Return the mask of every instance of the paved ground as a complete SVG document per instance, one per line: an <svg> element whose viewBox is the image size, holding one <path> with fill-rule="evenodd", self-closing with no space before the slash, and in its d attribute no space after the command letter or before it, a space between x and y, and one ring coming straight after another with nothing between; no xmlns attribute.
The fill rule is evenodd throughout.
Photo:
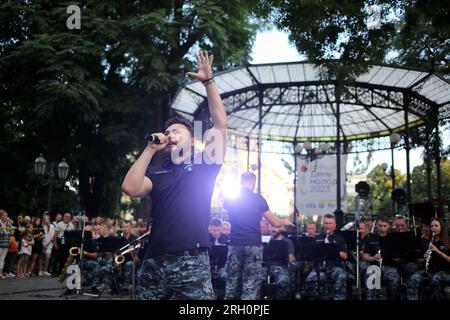
<svg viewBox="0 0 450 320"><path fill-rule="evenodd" d="M122 297L116 295L112 296L107 288L100 297L95 297L78 294L67 295L63 295L66 291L65 283L60 283L56 277L36 277L38 276L19 280L13 279L0 280L0 300L94 300L98 299L105 300L129 300L131 295L125 295ZM82 292L90 293L89 288L87 288Z"/></svg>

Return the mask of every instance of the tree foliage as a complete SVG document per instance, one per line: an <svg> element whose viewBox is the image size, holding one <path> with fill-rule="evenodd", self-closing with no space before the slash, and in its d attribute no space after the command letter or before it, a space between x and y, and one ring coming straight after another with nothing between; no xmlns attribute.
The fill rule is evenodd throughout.
<svg viewBox="0 0 450 320"><path fill-rule="evenodd" d="M58 161L64 156L71 166L70 178L77 190L81 205L90 214L111 215L117 211L121 194L120 185L124 175L143 144L142 138L145 132L159 130L168 116L170 98L184 80L184 73L193 68L193 55L199 48L213 52L219 70L247 60L257 25L251 19L257 1L202 1L198 0L148 1L119 1L91 0L74 2L41 0L37 1L7 1L0 4L0 131L1 139L0 148L2 175L0 186L0 203L14 214L20 211L37 211L46 207L46 189L39 188L32 171L34 159L42 152L47 160ZM66 7L76 3L81 8L81 30L68 30ZM74 203L57 200L63 194L57 190L55 201L58 210L69 210Z"/></svg>

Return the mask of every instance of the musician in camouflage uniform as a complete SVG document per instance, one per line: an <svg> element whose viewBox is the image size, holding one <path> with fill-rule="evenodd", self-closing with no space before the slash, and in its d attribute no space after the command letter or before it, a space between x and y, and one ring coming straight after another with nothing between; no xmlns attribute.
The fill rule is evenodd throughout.
<svg viewBox="0 0 450 320"><path fill-rule="evenodd" d="M385 249L382 250L380 242L383 238L387 237L390 229L390 223L386 217L380 216L377 222L377 234L370 238L365 245L363 252L363 260L374 265L380 265L381 261L381 276L387 288L387 298L391 300L397 299L399 295L399 290L400 276L397 267L399 266L391 259L392 253ZM367 281L371 274L366 273L363 278L362 285L363 290L365 290L367 299L370 300L374 300L380 298L380 289L367 289Z"/></svg>
<svg viewBox="0 0 450 320"><path fill-rule="evenodd" d="M443 289L446 285L450 285L450 242L446 228L440 219L433 219L431 223L431 231L435 234L434 239L430 240L429 248L425 254L425 265L428 259L428 267L424 267L428 270L422 270L415 273L407 280L406 298L408 300L419 300L419 293L421 288L425 289L424 291L431 300L444 299L443 293Z"/></svg>
<svg viewBox="0 0 450 320"><path fill-rule="evenodd" d="M275 285L275 293L273 298L280 300L284 300L290 298L290 280L289 265L295 260L294 253L294 246L291 240L285 237L281 232L285 231L284 227L272 227L271 230L272 237L268 244L264 248L263 261L264 259L263 268L263 281L269 281Z"/></svg>
<svg viewBox="0 0 450 320"><path fill-rule="evenodd" d="M326 280L333 280L333 300L345 300L347 296L347 274L342 267L345 260L347 260L348 256L347 250L344 238L334 232L336 228L336 221L333 214L325 214L323 220L324 228L324 232L316 236L313 240L317 243L329 243L337 245L339 249L339 260L335 261L324 261L325 265L324 267L317 267L310 272L306 278L305 283L305 287L310 298L317 299L319 298L319 287L326 287Z"/></svg>

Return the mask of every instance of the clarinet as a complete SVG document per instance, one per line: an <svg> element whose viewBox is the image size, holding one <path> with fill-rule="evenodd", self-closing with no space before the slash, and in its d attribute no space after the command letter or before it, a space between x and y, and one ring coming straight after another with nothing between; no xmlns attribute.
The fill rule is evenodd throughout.
<svg viewBox="0 0 450 320"><path fill-rule="evenodd" d="M429 263L431 256L432 251L431 250L432 246L435 236L435 232L433 232L428 248L426 252L425 272L428 273Z"/></svg>
<svg viewBox="0 0 450 320"><path fill-rule="evenodd" d="M379 261L379 267L381 271L382 268L382 262L383 260L381 256L381 249L378 250L378 254L380 254L381 259Z"/></svg>

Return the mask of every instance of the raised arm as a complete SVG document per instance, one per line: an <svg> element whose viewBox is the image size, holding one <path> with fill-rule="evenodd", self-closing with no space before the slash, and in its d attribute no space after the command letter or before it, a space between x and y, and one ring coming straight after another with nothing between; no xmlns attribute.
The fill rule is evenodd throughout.
<svg viewBox="0 0 450 320"><path fill-rule="evenodd" d="M153 186L152 181L147 177L145 175L147 168L152 158L157 151L162 149L167 146L168 142L168 137L161 133L157 133L155 134L161 142L160 144L149 143L142 153L136 161L129 170L122 184L122 191L126 194L132 197L143 197L148 194L152 190Z"/></svg>
<svg viewBox="0 0 450 320"><path fill-rule="evenodd" d="M275 227L288 226L296 226L287 218L281 219L276 216L270 211L267 211L263 213L263 215L268 222L273 226Z"/></svg>
<svg viewBox="0 0 450 320"><path fill-rule="evenodd" d="M189 72L186 74L200 81L205 85L207 95L209 110L213 124L213 128L218 132L210 131L212 133L206 138L207 144L214 142L210 139L214 136L214 140L220 138L223 146L223 156L225 156L226 148L226 141L227 117L223 103L213 78L212 65L214 55L209 56L207 51L200 51L199 55L196 57L199 69L197 73ZM220 136L217 135L220 131Z"/></svg>

